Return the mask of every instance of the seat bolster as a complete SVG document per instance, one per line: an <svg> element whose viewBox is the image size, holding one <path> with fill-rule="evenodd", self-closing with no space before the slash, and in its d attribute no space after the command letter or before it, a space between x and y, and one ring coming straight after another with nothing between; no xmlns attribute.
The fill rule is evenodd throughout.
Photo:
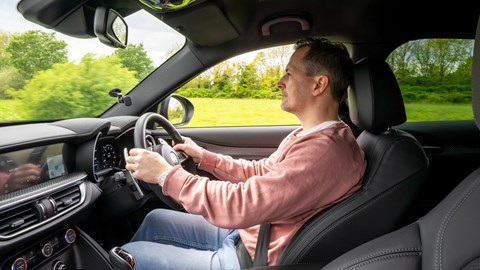
<svg viewBox="0 0 480 270"><path fill-rule="evenodd" d="M364 151L367 159L368 168L365 174L363 184L364 188L372 185L374 189L380 189L384 190L399 183L423 170L427 170L429 165L429 161L422 147L416 139L410 134L401 130L392 130L378 134L367 132L363 132L357 139L358 143ZM426 177L422 179L423 183L427 179ZM424 185L419 183L419 187Z"/></svg>
<svg viewBox="0 0 480 270"><path fill-rule="evenodd" d="M419 224L415 222L403 228L364 244L337 258L322 269L325 270L344 270L351 269L360 270L364 269L373 270L388 269L390 270L421 269L421 254L422 244L420 240L420 235ZM381 222L380 218L377 222Z"/></svg>
<svg viewBox="0 0 480 270"><path fill-rule="evenodd" d="M423 261L423 269L459 269L472 262L480 255L480 212L479 208L480 202L480 168L472 173L463 181L439 204L423 218L420 221L420 227L422 238L424 244Z"/></svg>
<svg viewBox="0 0 480 270"><path fill-rule="evenodd" d="M480 269L480 258L475 258L474 260L468 263L465 267L461 268L461 270L476 270Z"/></svg>

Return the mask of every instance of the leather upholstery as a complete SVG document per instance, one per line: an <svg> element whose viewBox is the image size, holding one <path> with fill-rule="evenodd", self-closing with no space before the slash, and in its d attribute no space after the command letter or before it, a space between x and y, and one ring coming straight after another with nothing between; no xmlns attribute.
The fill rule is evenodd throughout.
<svg viewBox="0 0 480 270"><path fill-rule="evenodd" d="M389 66L384 62L372 61L366 58L355 65L354 76L349 98L354 97L354 102L350 101L351 105L355 107L351 112L357 124L365 129L356 140L364 151L367 161L367 168L361 189L345 200L321 212L308 221L299 231L288 245L276 264L281 265L317 262L317 266L328 263L345 252L363 243L394 230L405 224L404 219L427 178L429 160L418 141L408 133L389 127L405 122L405 112L398 85Z"/></svg>
<svg viewBox="0 0 480 270"><path fill-rule="evenodd" d="M480 170L479 168L463 181L443 200L432 210L422 218L408 226L383 236L360 246L339 257L323 269L328 270L353 269L358 270L367 269L371 270L382 269L400 269L404 270L415 269L479 269L480 263L480 212L478 208L480 204Z"/></svg>
<svg viewBox="0 0 480 270"><path fill-rule="evenodd" d="M365 58L355 64L352 86L348 92L350 117L352 122L363 130L374 131L384 130L390 127L404 123L406 120L406 115L403 100L399 86L395 77L388 64L384 61Z"/></svg>

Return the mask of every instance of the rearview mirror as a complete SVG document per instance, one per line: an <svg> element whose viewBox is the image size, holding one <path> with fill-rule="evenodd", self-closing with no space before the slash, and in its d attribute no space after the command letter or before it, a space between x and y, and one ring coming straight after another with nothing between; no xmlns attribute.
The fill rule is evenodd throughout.
<svg viewBox="0 0 480 270"><path fill-rule="evenodd" d="M94 32L95 34L101 42L109 46L117 48L126 48L127 44L128 35L128 27L122 16L119 13L112 9L108 9L104 7L97 7L94 18Z"/></svg>

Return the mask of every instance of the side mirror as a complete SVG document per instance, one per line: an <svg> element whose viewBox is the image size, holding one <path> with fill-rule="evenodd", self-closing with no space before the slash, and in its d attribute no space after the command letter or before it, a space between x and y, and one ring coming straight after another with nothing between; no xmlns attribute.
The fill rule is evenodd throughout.
<svg viewBox="0 0 480 270"><path fill-rule="evenodd" d="M104 7L97 7L94 18L94 32L95 34L101 42L109 46L117 48L126 48L127 44L128 34L128 27L122 16L116 11L112 9L108 9Z"/></svg>
<svg viewBox="0 0 480 270"><path fill-rule="evenodd" d="M158 108L158 113L163 116L167 119L175 126L181 126L189 123L193 115L194 107L192 103L186 98L180 95L172 94L161 102Z"/></svg>

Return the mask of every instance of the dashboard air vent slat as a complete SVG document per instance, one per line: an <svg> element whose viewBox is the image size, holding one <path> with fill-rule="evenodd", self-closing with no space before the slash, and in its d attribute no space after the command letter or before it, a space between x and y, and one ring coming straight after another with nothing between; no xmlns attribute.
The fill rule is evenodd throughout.
<svg viewBox="0 0 480 270"><path fill-rule="evenodd" d="M55 201L57 209L57 213L60 213L69 208L72 207L80 202L81 198L81 194L80 190L78 186L74 186L76 187L73 187L57 193L51 196Z"/></svg>
<svg viewBox="0 0 480 270"><path fill-rule="evenodd" d="M32 205L25 205L10 210L2 213L0 213L0 236L7 236L39 222L39 218L38 218Z"/></svg>

